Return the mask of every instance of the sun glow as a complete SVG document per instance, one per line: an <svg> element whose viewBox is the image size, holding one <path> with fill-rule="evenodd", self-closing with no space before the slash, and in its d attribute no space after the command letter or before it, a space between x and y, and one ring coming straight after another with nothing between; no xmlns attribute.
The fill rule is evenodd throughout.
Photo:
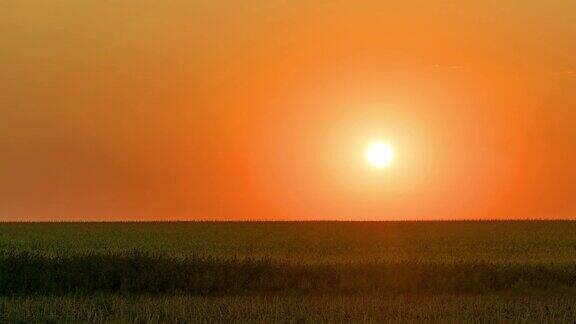
<svg viewBox="0 0 576 324"><path fill-rule="evenodd" d="M395 157L395 153L393 147L386 143L379 141L374 141L368 145L365 151L365 157L367 161L372 167L377 168L383 168L387 167L391 165Z"/></svg>

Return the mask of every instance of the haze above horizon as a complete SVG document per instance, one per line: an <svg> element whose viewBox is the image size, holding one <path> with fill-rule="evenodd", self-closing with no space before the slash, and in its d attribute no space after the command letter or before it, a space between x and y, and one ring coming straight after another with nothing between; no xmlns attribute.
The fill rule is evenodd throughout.
<svg viewBox="0 0 576 324"><path fill-rule="evenodd" d="M145 0L134 2L9 0L0 3L0 69L0 221L221 220L351 220L576 219L576 2L572 1L411 0L394 3L367 0L315 1Z"/></svg>

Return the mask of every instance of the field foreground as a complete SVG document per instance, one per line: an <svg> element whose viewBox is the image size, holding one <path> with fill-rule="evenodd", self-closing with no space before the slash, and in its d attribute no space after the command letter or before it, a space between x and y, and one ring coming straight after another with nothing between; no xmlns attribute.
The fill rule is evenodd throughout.
<svg viewBox="0 0 576 324"><path fill-rule="evenodd" d="M377 222L181 223L118 223L0 224L0 321L192 321L351 321L469 321L573 322L576 315L576 221L535 222Z"/></svg>
<svg viewBox="0 0 576 324"><path fill-rule="evenodd" d="M389 323L454 322L477 323L511 322L544 323L573 322L576 317L576 299L573 294L562 294L556 295L525 294L521 296L512 294L486 295L401 295L397 296L377 295L345 295L223 296L205 297L178 295L174 296L134 296L126 297L114 295L47 297L22 297L0 298L0 321L19 322L165 322L173 323L194 322L251 322L260 323L283 322L360 322Z"/></svg>

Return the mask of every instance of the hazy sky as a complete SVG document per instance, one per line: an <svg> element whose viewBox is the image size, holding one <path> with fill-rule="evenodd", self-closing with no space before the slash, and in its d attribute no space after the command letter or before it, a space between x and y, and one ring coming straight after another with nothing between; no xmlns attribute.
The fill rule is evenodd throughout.
<svg viewBox="0 0 576 324"><path fill-rule="evenodd" d="M98 0L2 0L0 8L0 220L235 219L413 219L496 218L576 218L576 0L340 1ZM371 169L361 156L366 145L375 138L392 142L398 156L392 166L384 170Z"/></svg>

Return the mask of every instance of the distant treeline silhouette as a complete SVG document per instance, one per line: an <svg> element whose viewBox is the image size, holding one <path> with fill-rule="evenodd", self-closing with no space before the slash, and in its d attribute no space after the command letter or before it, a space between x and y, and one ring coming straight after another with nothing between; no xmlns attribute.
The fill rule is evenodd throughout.
<svg viewBox="0 0 576 324"><path fill-rule="evenodd" d="M497 263L477 262L437 263L414 262L384 263L296 264L263 259L229 259L225 260L208 257L171 258L165 256L135 252L113 255L90 254L65 257L51 257L30 253L10 253L0 256L0 295L55 295L71 293L100 293L153 294L180 293L199 295L210 295L264 293L334 293L379 292L401 293L412 292L486 292L521 289L543 289L576 287L576 264Z"/></svg>

